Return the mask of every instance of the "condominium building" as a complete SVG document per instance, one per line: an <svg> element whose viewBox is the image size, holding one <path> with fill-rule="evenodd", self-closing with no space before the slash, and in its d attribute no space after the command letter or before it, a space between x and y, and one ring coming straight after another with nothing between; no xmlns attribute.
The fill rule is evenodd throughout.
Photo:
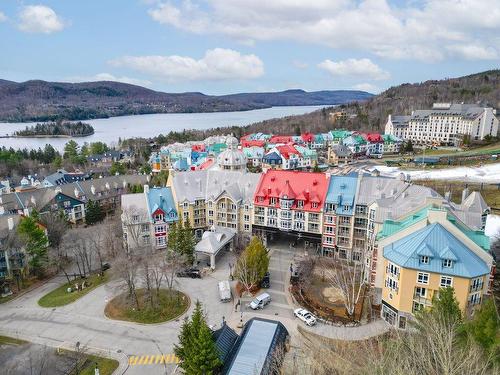
<svg viewBox="0 0 500 375"><path fill-rule="evenodd" d="M382 317L391 324L402 329L406 328L407 321L412 318L416 311L432 305L432 301L441 288L453 287L460 307L464 314L469 314L482 300L484 295L488 293L491 274L493 270L493 259L489 251L489 238L481 231L473 231L458 220L447 207L436 205L430 205L399 220L387 220L378 236L378 244L383 253L378 272L383 283L381 287Z"/></svg>
<svg viewBox="0 0 500 375"><path fill-rule="evenodd" d="M167 185L172 187L173 195L176 203L180 218L189 221L195 232L196 236L200 238L205 230L213 226L233 228L248 238L251 234L251 215L253 204L253 195L261 174L251 173L241 170L222 170L215 167L208 170L185 172L174 172L170 174Z"/></svg>
<svg viewBox="0 0 500 375"><path fill-rule="evenodd" d="M261 175L260 180L255 191L254 200L253 232L267 240L276 237L281 233L289 234L315 244L320 248L321 239L323 207L328 186L328 181L326 175L322 173L316 173L293 171L269 170Z"/></svg>
<svg viewBox="0 0 500 375"><path fill-rule="evenodd" d="M464 135L469 136L471 140L482 140L487 136L497 137L499 121L496 117L496 113L492 108L471 104L435 103L432 109L426 110L414 110L410 116L395 116L389 115L385 128L385 134L392 135L406 140L410 140L417 144L435 144L452 145L460 143Z"/></svg>
<svg viewBox="0 0 500 375"><path fill-rule="evenodd" d="M129 194L122 195L122 216L121 214L124 242L129 249L133 249L139 247L152 247L157 249L161 249L167 246L169 226L179 219L170 187L156 188L150 188L145 184L143 193Z"/></svg>

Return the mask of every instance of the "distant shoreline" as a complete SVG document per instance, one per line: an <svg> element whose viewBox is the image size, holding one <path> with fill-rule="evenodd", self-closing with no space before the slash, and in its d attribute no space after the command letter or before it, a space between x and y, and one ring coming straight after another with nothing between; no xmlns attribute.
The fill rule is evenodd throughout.
<svg viewBox="0 0 500 375"><path fill-rule="evenodd" d="M31 135L24 136L12 135L8 135L0 136L0 138L82 138L90 136L94 134L94 132L91 133L82 135Z"/></svg>

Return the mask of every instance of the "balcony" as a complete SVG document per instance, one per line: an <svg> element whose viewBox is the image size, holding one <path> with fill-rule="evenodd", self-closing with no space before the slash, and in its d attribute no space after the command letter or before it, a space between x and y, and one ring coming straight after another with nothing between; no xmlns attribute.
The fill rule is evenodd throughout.
<svg viewBox="0 0 500 375"><path fill-rule="evenodd" d="M413 301L423 305L427 307L432 306L432 298L423 297L420 295L416 293L415 293L413 297Z"/></svg>

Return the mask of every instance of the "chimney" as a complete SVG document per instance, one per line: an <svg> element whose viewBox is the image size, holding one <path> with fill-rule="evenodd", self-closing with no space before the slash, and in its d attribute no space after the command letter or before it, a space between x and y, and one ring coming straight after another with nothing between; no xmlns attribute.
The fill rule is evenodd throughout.
<svg viewBox="0 0 500 375"><path fill-rule="evenodd" d="M14 229L14 221L12 217L11 217L9 218L8 219L8 230L11 231Z"/></svg>
<svg viewBox="0 0 500 375"><path fill-rule="evenodd" d="M148 194L149 192L149 185L145 184L144 186L144 190L143 188L145 194Z"/></svg>
<svg viewBox="0 0 500 375"><path fill-rule="evenodd" d="M464 203L465 199L466 200L469 195L469 190L467 186L466 187L462 192L462 199L461 203Z"/></svg>

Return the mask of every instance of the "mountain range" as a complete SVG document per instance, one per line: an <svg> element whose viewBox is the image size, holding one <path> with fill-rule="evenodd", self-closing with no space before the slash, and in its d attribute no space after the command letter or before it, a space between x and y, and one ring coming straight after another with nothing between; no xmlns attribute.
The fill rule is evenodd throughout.
<svg viewBox="0 0 500 375"><path fill-rule="evenodd" d="M32 80L20 83L0 79L0 121L13 122L68 120L83 120L135 114L207 112L240 111L267 108L274 106L335 105L364 100L371 98L372 94L362 91L340 90L309 92L302 90L290 90L279 92L253 93L245 93L217 96L203 94L198 92L176 93L168 93L156 91L135 85L110 81L72 83L50 82L38 80Z"/></svg>
<svg viewBox="0 0 500 375"><path fill-rule="evenodd" d="M247 126L242 131L246 133L251 132L272 132L278 134L288 134L298 128L313 132L323 132L333 128L342 128L360 131L374 131L383 132L389 114L398 115L409 115L413 110L431 108L433 103L438 102L467 103L473 103L495 108L500 110L500 69L482 72L460 77L426 81L417 83L406 83L392 87L377 95L362 102L345 103L335 108L326 108L306 114L267 120ZM329 112L343 111L348 115L333 123Z"/></svg>

